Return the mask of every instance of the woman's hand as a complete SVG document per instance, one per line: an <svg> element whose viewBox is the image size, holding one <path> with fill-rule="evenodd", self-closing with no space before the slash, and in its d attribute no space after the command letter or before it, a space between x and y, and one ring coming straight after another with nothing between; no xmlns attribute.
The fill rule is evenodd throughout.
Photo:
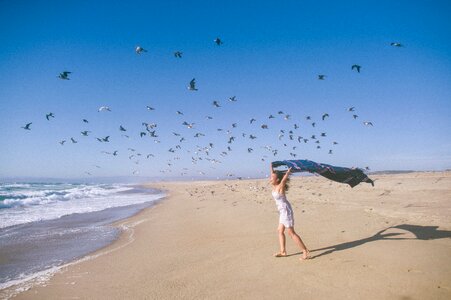
<svg viewBox="0 0 451 300"><path fill-rule="evenodd" d="M292 167L290 167L289 169L288 167L287 174L291 174L292 172L291 173Z"/></svg>

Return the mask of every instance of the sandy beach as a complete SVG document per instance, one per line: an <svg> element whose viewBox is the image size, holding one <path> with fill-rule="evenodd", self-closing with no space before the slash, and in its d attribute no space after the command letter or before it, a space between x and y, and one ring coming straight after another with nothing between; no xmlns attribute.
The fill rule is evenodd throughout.
<svg viewBox="0 0 451 300"><path fill-rule="evenodd" d="M148 185L167 191L168 197L159 203L116 225L126 229L118 240L111 245L94 253L94 257L64 268L47 282L19 294L13 299L451 299L451 172L424 172L388 175L372 175L376 187L363 183L354 188L315 176L292 178L287 196L294 209L295 228L311 251L312 259L301 262L299 250L287 235L288 258L276 258L272 256L278 249L277 229L278 215L267 179L190 182L153 183Z"/></svg>

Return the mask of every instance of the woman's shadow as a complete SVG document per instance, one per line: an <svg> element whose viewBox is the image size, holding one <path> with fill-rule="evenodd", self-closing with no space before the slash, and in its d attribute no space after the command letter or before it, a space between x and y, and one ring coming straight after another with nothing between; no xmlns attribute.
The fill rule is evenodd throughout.
<svg viewBox="0 0 451 300"><path fill-rule="evenodd" d="M442 230L438 230L438 226L424 226L405 224L400 225L388 227L378 232L372 236L358 240L347 242L326 247L312 250L309 252L313 252L325 250L327 251L317 255L311 256L311 259L330 254L336 251L340 251L351 248L359 246L366 243L381 240L432 240L444 238L451 238L451 231ZM413 237L399 237L402 235L406 234L405 230L411 233L415 236ZM390 229L394 229L399 231L397 232L393 232L383 233Z"/></svg>

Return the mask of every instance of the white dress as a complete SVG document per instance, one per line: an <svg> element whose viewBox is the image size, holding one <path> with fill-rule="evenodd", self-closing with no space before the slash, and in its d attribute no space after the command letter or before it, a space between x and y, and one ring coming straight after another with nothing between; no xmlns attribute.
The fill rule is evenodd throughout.
<svg viewBox="0 0 451 300"><path fill-rule="evenodd" d="M293 227L294 225L293 211L291 205L286 198L285 194L281 194L276 191L272 191L272 196L273 196L277 206L277 208L279 212L279 223L283 224L286 227Z"/></svg>

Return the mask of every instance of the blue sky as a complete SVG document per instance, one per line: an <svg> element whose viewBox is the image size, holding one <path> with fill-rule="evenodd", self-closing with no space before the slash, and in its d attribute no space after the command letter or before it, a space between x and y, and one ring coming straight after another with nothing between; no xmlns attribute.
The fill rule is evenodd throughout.
<svg viewBox="0 0 451 300"><path fill-rule="evenodd" d="M399 169L438 170L451 168L450 116L451 112L451 4L446 1L372 1L285 1L281 3L261 1L225 1L215 4L211 1L131 1L113 4L108 1L42 1L1 1L0 7L0 119L2 146L0 153L0 176L70 177L107 176L127 176L138 170L140 176L176 176L183 172L190 176L203 172L209 176L223 176L228 173L238 176L260 176L266 174L270 160L291 159L290 152L297 154L297 158L344 166L369 167L373 170ZM215 144L208 157L222 161L214 165L204 159L195 165L190 162L197 145L204 148L210 142ZM157 123L158 145L149 137L139 138L143 122ZM287 134L279 141L278 134L281 129L309 139L308 143L290 141ZM193 93L185 88L194 76L200 89ZM69 81L60 80L56 76L65 69L73 72ZM313 133L318 137L322 131L328 136L320 139L321 150L310 138ZM139 160L127 158L133 153L127 148L133 148L143 155ZM94 137L110 136L111 143L98 143ZM187 129L180 124L184 121L196 122L195 128ZM149 51L138 56L134 50L138 44ZM120 135L119 125L126 127L130 140ZM172 132L180 133L188 140L180 144ZM356 106L357 121L345 109ZM99 113L97 109L104 104L113 111ZM217 47L212 40L219 36L225 44ZM351 70L353 64L362 65L361 74ZM280 110L292 117L287 121L276 113ZM33 122L31 132L21 129L27 122ZM275 158L264 146L280 150ZM180 60L173 56L173 51L182 51L184 56ZM51 111L57 116L49 122L44 116ZM236 141L228 145L227 128ZM178 144L183 148L173 153L166 151ZM399 42L406 46L399 48L390 46L390 42ZM81 130L93 131L87 138L80 135ZM315 128L305 118L308 114L317 124ZM365 127L362 121L372 121L375 127ZM225 156L219 156L228 146L233 149ZM327 74L326 80L317 80L317 74ZM234 95L239 101L231 103L226 99ZM322 122L321 115L327 112L331 117ZM211 103L218 100L222 107L216 109ZM117 157L100 153L118 151ZM196 132L202 132L206 137L194 138ZM268 124L269 130L260 129L260 124ZM71 136L78 140L77 144L70 144ZM69 140L63 147L57 143L62 140ZM248 134L255 134L258 139L250 140ZM254 124L248 124L251 118L258 119ZM176 115L175 110L183 111L183 116ZM146 111L147 104L156 111ZM82 122L83 118L89 119L89 125ZM155 158L145 159L150 152ZM267 119L272 113L277 119Z"/></svg>

